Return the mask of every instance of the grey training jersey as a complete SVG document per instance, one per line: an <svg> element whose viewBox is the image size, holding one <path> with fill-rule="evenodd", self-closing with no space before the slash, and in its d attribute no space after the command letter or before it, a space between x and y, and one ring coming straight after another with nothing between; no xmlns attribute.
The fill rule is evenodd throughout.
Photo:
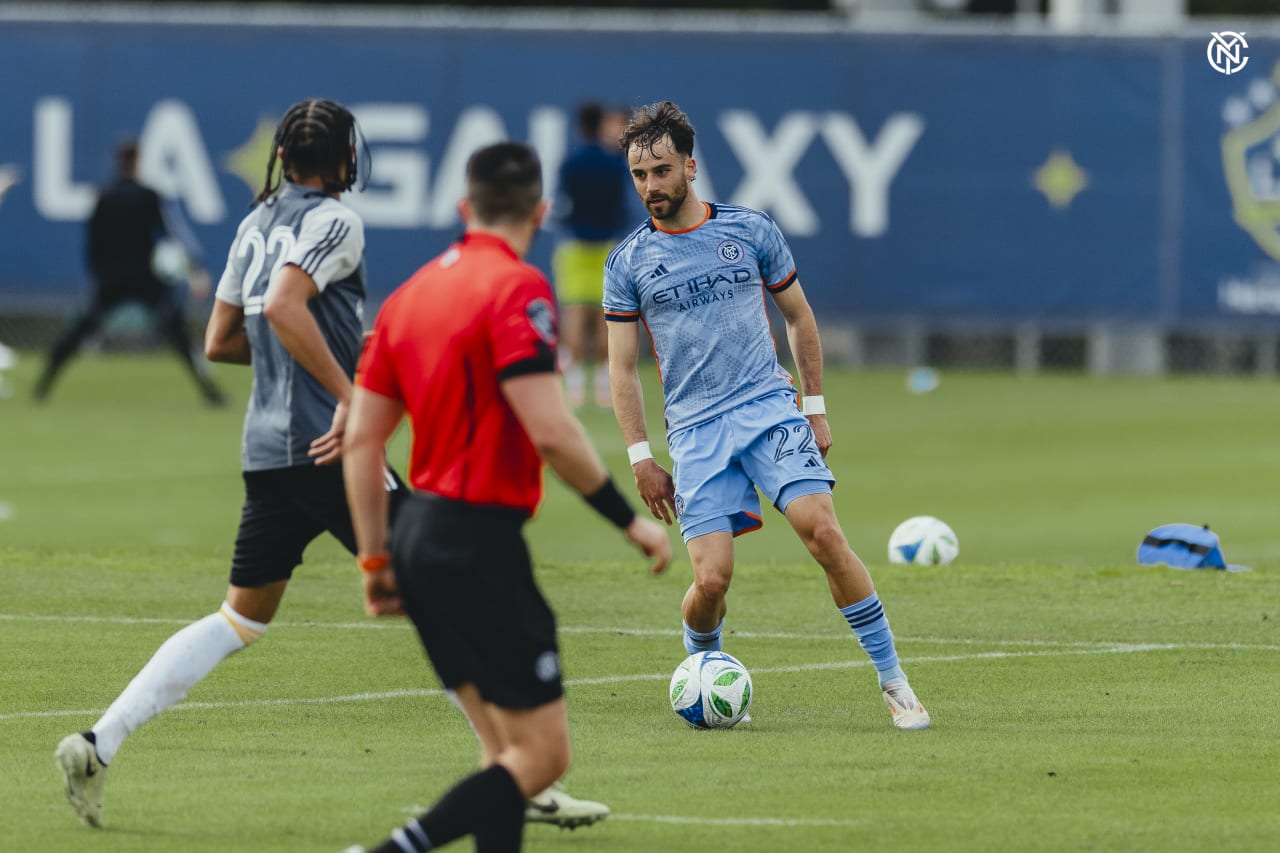
<svg viewBox="0 0 1280 853"><path fill-rule="evenodd" d="M362 344L365 280L363 223L354 211L321 191L288 182L276 196L257 207L241 222L216 292L217 299L243 308L247 333L252 351L253 389L244 424L242 460L246 472L312 464L307 454L310 443L331 428L336 399L287 352L262 313L267 293L279 270L291 263L312 277L320 292L308 305L329 347L347 374L353 376Z"/></svg>

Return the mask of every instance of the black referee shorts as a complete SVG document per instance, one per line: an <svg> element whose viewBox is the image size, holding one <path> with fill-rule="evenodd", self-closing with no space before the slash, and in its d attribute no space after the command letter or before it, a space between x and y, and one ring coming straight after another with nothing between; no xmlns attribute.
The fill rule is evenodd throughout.
<svg viewBox="0 0 1280 853"><path fill-rule="evenodd" d="M528 514L516 508L472 505L424 493L410 493L404 500L393 526L392 560L405 608L443 685L450 689L472 682L485 700L505 709L537 708L563 696L554 615L534 581L530 557L521 530Z"/></svg>
<svg viewBox="0 0 1280 853"><path fill-rule="evenodd" d="M341 464L318 466L310 464L288 468L243 472L246 494L233 554L230 584L241 587L258 587L290 578L295 567L300 564L306 546L325 531L329 532L352 554L356 554L356 542L346 494ZM393 517L408 490L398 476L389 470L390 511Z"/></svg>

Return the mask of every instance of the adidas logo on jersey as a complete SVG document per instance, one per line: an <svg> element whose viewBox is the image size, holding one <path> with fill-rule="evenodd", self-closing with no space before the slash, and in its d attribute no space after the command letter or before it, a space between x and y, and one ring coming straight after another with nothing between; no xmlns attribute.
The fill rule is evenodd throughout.
<svg viewBox="0 0 1280 853"><path fill-rule="evenodd" d="M669 270L661 263L649 274L649 278L655 279L667 274Z"/></svg>

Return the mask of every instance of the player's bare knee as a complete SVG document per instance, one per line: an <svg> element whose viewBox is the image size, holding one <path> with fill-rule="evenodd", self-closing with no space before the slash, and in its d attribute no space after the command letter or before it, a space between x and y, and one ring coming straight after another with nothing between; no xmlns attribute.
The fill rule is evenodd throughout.
<svg viewBox="0 0 1280 853"><path fill-rule="evenodd" d="M838 561L845 553L850 551L850 546L839 524L834 518L819 520L805 538L806 546L814 557L825 566Z"/></svg>
<svg viewBox="0 0 1280 853"><path fill-rule="evenodd" d="M511 745L504 750L497 760L510 772L525 796L530 797L542 792L563 776L570 763L570 753L567 741L542 743L535 749L530 745Z"/></svg>
<svg viewBox="0 0 1280 853"><path fill-rule="evenodd" d="M705 601L720 602L726 597L730 586L731 574L711 571L697 573L694 583L698 596Z"/></svg>

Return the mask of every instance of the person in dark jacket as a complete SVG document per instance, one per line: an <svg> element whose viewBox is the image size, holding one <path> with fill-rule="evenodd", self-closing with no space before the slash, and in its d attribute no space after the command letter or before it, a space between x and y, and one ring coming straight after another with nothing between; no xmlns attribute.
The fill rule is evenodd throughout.
<svg viewBox="0 0 1280 853"><path fill-rule="evenodd" d="M115 153L117 177L102 189L88 223L86 245L87 262L94 281L92 304L54 344L34 391L37 401L46 399L63 368L117 307L129 302L139 302L149 309L158 329L187 366L205 400L212 405L223 405L223 395L209 374L207 363L197 360L176 289L160 278L155 269L156 248L165 237L180 244L187 255L190 288L197 299L207 296L210 284L198 245L176 209L166 207L159 193L136 180L139 146L132 140L122 143Z"/></svg>

